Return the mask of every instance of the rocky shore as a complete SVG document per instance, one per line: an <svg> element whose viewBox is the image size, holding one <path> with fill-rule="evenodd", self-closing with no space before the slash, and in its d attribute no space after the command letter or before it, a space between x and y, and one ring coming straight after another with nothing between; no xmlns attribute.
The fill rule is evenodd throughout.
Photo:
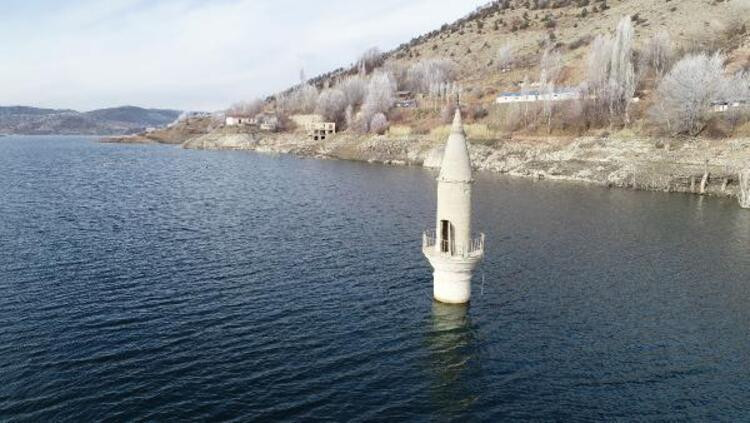
<svg viewBox="0 0 750 423"><path fill-rule="evenodd" d="M712 140L672 140L668 142L620 134L597 137L567 138L539 138L471 141L471 161L477 169L521 177L557 180L633 189L736 197L739 192L738 172L750 165L750 139ZM373 163L438 167L441 159L443 142L428 135L390 136L366 136L339 134L325 141L313 141L298 133L254 133L220 128L200 135L192 134L181 143L182 148L216 150L245 150L267 153L291 154L306 157L363 161ZM122 137L107 140L111 142L161 142L152 138ZM177 143L175 138L170 138L169 143Z"/></svg>

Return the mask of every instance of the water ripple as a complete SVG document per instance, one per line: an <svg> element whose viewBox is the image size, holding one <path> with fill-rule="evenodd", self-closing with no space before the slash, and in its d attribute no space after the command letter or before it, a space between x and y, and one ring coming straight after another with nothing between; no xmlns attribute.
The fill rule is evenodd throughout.
<svg viewBox="0 0 750 423"><path fill-rule="evenodd" d="M434 220L434 174L423 170L228 152L195 152L160 146L101 145L80 138L8 137L0 138L0 165L5 179L0 186L0 406L1 421L252 421L303 420L367 421L378 420L457 421L746 420L750 374L743 357L749 356L750 292L748 288L750 219L729 202L528 182L478 174L476 187L477 226L488 234L488 255L478 275L470 308L432 303L430 269L419 250L420 231Z"/></svg>

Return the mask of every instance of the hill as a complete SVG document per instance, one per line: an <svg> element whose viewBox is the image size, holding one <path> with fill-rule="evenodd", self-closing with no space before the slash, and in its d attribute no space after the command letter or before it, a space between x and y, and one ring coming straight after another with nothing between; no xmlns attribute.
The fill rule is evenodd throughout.
<svg viewBox="0 0 750 423"><path fill-rule="evenodd" d="M722 52L727 76L741 70L750 70L750 40L747 29L750 19L750 2L710 0L654 1L630 0L497 0L479 8L463 18L420 36L376 57L369 51L351 68L334 70L307 81L322 94L326 87L340 88L342 81L362 73L362 62L368 62L364 72L368 77L378 70L388 73L399 90L408 90L423 98L417 111L384 110L391 124L406 125L418 132L440 125L448 113L441 113L440 107L423 107L435 103L433 96L447 97L441 84L448 84L449 96L459 93L469 122L485 124L500 138L514 135L582 135L592 129L622 127L622 116L595 119L585 116L567 116L563 107L557 107L547 125L541 117L541 107L532 107L533 120L525 115L522 123L508 121L509 115L518 114L517 110L495 104L498 94L542 90L543 67L547 61L547 82L557 88L591 86L589 64L598 36L613 43L617 26L625 16L631 18L632 42L626 54L635 74L634 95L640 104L632 106L633 118L628 126L638 132L653 133L654 125L648 119L648 108L657 100L653 94L663 75L655 75L648 61L655 45L669 50L667 69L688 54ZM289 98L303 86L297 86L269 98L270 104ZM313 111L304 105L288 107L293 113ZM579 106L584 109L601 108L602 104L587 104L584 100ZM729 136L734 132L719 127L718 135ZM549 78L549 67L555 68L553 77ZM434 71L435 66L442 67L442 73ZM342 112L338 118L344 127Z"/></svg>
<svg viewBox="0 0 750 423"><path fill-rule="evenodd" d="M226 114L245 118L246 125L234 119L226 126L221 116L207 117L202 125L179 122L167 131L153 131L138 137L125 137L119 142L182 142L184 148L237 149L432 167L439 164L454 107L462 108L475 168L519 176L571 181L658 191L737 196L750 209L750 34L750 2L746 0L497 0L463 17L384 53L374 48L364 52L355 65L330 71L261 100L248 99L227 109ZM336 135L317 140L295 124L314 114L338 125ZM258 116L267 121L269 114L277 119L276 134L257 124Z"/></svg>
<svg viewBox="0 0 750 423"><path fill-rule="evenodd" d="M153 127L161 127L173 122L180 116L181 112L176 110L150 109L128 106L95 110L87 112L80 112L68 109L48 109L19 106L0 107L0 133L11 134L38 135L56 134L61 135L116 135L137 133Z"/></svg>

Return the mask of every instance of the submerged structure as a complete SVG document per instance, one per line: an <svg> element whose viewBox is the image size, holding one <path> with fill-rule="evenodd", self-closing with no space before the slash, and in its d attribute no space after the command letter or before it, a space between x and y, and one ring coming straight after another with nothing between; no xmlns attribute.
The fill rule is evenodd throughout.
<svg viewBox="0 0 750 423"><path fill-rule="evenodd" d="M456 110L450 135L446 144L438 178L436 227L434 231L426 231L423 235L423 251L434 270L433 295L437 301L454 304L461 304L469 302L471 294L471 280L473 271L484 255L484 233L474 238L471 231L471 195L473 180L468 148L461 118L460 111Z"/></svg>

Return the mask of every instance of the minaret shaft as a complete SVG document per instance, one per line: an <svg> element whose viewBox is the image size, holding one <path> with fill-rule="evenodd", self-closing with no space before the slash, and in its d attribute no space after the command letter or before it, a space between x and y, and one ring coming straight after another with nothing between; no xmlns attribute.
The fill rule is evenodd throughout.
<svg viewBox="0 0 750 423"><path fill-rule="evenodd" d="M471 279L473 270L482 258L484 250L484 236L472 240L471 217L472 213L471 196L473 181L468 149L459 110L457 111L449 138L446 144L438 180L437 197L436 227L433 238L425 235L423 243L423 251L434 269L434 282L433 286L434 298L439 301L449 303L467 303L471 295Z"/></svg>
<svg viewBox="0 0 750 423"><path fill-rule="evenodd" d="M468 248L471 236L471 183L453 182L439 182L437 193L436 236L439 242L448 242L453 251L457 253L463 251ZM447 232L444 226L446 222L449 224Z"/></svg>

